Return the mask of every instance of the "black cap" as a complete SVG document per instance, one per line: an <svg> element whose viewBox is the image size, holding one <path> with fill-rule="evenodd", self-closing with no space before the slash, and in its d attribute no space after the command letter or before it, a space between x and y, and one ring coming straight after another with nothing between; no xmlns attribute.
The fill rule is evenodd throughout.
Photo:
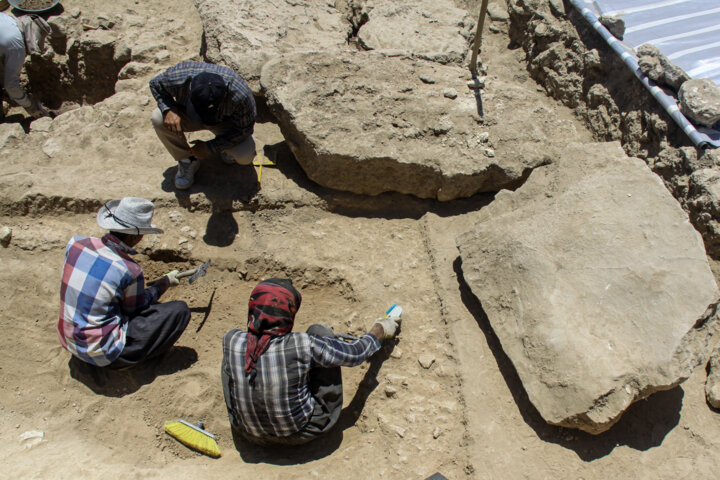
<svg viewBox="0 0 720 480"><path fill-rule="evenodd" d="M193 77L190 88L190 99L193 109L197 115L205 125L214 125L219 123L218 113L221 103L226 95L227 87L222 77L217 74L207 72L203 72Z"/></svg>

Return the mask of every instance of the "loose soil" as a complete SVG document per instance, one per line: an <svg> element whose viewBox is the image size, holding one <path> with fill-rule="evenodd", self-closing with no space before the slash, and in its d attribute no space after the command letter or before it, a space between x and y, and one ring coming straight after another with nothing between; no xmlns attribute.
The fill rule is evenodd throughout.
<svg viewBox="0 0 720 480"><path fill-rule="evenodd" d="M25 0L21 2L19 6L25 10L38 11L46 9L52 6L56 3L55 0Z"/></svg>

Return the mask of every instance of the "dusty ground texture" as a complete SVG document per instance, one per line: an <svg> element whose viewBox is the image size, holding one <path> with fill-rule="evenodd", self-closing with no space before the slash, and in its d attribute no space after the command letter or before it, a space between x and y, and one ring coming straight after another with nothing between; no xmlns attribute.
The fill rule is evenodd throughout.
<svg viewBox="0 0 720 480"><path fill-rule="evenodd" d="M75 59L98 50L91 45L114 45L103 58L122 63L115 93L105 99L95 98L54 105L62 115L29 123L16 108L0 129L0 224L14 230L10 246L0 249L0 280L5 296L0 305L0 445L1 478L97 478L123 474L143 478L334 478L425 478L438 470L449 478L715 478L720 440L720 417L704 401L705 368L699 367L683 385L654 395L630 408L612 429L599 437L547 425L532 405L479 304L463 280L455 240L478 220L481 209L492 201L492 194L441 204L396 194L364 197L322 189L307 179L284 143L278 127L265 116L255 135L278 156L278 169L264 168L259 191L256 170L210 162L200 171L192 191L176 195L171 186L175 168L153 133L148 120L154 106L146 83L154 74L183 59L200 59L202 28L192 0L172 2L172 21L168 21L168 3L158 0L130 1L69 0L61 3L74 38L87 40ZM219 378L222 333L245 322L246 297L259 279L278 275L291 276L305 295L297 326L300 330L319 320L350 333L361 333L393 301L405 306L404 325L399 340L366 366L344 370L346 408L335 434L304 449L262 450L234 441L227 421ZM57 342L58 287L65 243L74 234L100 235L94 214L104 201L126 195L144 196L157 202L156 221L167 233L145 241L139 260L150 277L174 268L187 268L212 258L209 274L192 286L183 285L168 293L167 299L185 298L194 314L175 350L160 362L113 375L78 366ZM487 21L482 57L489 75L531 90L540 88L526 71L525 50L510 47L507 23ZM203 421L218 437L223 456L215 461L186 449L163 433L162 423L179 418ZM564 105L548 100L548 107L588 140L592 136ZM44 433L41 444L19 438L33 429ZM108 31L82 30L82 23L94 26L113 21ZM419 364L420 356L433 357L428 369ZM646 142L637 151L658 152Z"/></svg>

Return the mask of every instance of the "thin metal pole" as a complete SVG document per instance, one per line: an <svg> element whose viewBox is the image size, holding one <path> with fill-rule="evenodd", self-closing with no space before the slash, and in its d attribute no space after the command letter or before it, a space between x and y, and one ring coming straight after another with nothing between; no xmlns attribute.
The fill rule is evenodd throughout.
<svg viewBox="0 0 720 480"><path fill-rule="evenodd" d="M482 42L482 32L486 15L488 3L489 0L483 0L481 6L479 19L473 45L473 49L472 54L470 65L470 71L474 79L478 76L477 67L477 58L478 52Z"/></svg>

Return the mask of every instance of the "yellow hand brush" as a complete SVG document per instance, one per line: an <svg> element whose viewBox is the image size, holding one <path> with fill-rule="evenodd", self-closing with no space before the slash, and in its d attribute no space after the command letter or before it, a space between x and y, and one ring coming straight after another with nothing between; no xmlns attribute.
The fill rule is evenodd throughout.
<svg viewBox="0 0 720 480"><path fill-rule="evenodd" d="M176 422L166 422L164 427L166 432L173 437L186 446L216 459L222 455L214 435L206 431L202 422L198 422L197 426L181 419Z"/></svg>
<svg viewBox="0 0 720 480"><path fill-rule="evenodd" d="M257 154L252 163L255 166L259 166L258 181L258 191L261 187L261 182L263 166L276 166L275 162L269 159L262 153L257 153Z"/></svg>

